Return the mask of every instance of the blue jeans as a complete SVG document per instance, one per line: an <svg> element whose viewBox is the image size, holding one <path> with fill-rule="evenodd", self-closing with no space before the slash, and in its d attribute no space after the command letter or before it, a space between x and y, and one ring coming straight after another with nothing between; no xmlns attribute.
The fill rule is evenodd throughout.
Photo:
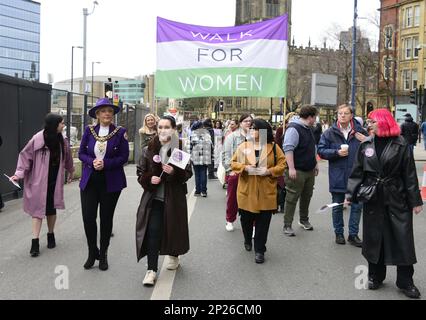
<svg viewBox="0 0 426 320"><path fill-rule="evenodd" d="M354 236L358 235L359 230L359 226L361 214L362 205L353 203L351 205L349 221L349 235ZM344 234L343 206L337 206L332 209L332 214L333 226L336 234ZM333 203L343 203L345 199L345 193L332 193L332 199Z"/></svg>
<svg viewBox="0 0 426 320"><path fill-rule="evenodd" d="M208 165L194 165L195 181L196 188L195 189L195 193L199 193L204 192L202 193L207 193L207 173Z"/></svg>

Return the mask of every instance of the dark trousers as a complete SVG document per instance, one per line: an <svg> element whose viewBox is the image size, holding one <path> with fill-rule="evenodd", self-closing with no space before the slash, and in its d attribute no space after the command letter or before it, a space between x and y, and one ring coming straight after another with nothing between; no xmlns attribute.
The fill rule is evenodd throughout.
<svg viewBox="0 0 426 320"><path fill-rule="evenodd" d="M82 213L86 237L89 250L95 250L97 247L97 216L98 206L100 206L100 248L101 254L105 253L108 248L113 227L113 219L115 208L121 192L108 193L106 190L106 181L104 172L93 172L87 185L85 190L80 192L81 198Z"/></svg>
<svg viewBox="0 0 426 320"><path fill-rule="evenodd" d="M196 187L195 189L195 193L199 193L204 192L202 193L207 193L207 165L194 165L195 183Z"/></svg>
<svg viewBox="0 0 426 320"><path fill-rule="evenodd" d="M147 252L148 270L152 270L157 272L158 268L158 261L161 242L163 230L164 218L164 204L162 201L154 200L152 204L152 209L148 221L147 229L144 241L147 245Z"/></svg>
<svg viewBox="0 0 426 320"><path fill-rule="evenodd" d="M1 210L4 206L4 203L3 202L1 192L0 195L0 208Z"/></svg>
<svg viewBox="0 0 426 320"><path fill-rule="evenodd" d="M264 253L266 250L266 245L272 213L268 212L258 213L251 213L240 209L240 218L243 232L245 241L244 239L245 244L252 244L252 237L253 227L255 223L255 228L254 247L256 253Z"/></svg>
<svg viewBox="0 0 426 320"><path fill-rule="evenodd" d="M369 278L376 280L380 282L384 281L386 277L386 266L384 263L384 249L382 244L380 256L378 263L376 264L368 262L369 268ZM413 280L414 268L412 264L407 266L397 266L397 277L396 284L398 288L405 288L410 285L413 285Z"/></svg>

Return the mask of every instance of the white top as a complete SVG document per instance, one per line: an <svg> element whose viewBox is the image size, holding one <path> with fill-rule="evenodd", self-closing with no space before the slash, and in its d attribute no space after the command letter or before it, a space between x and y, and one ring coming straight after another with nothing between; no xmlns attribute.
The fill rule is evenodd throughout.
<svg viewBox="0 0 426 320"><path fill-rule="evenodd" d="M101 143L98 141L97 141L94 148L94 152L97 160L103 160L105 156L108 142ZM101 124L98 135L100 137L107 136L109 133L109 126L102 126ZM103 144L103 148L102 146Z"/></svg>
<svg viewBox="0 0 426 320"><path fill-rule="evenodd" d="M348 139L348 136L352 129L350 124L349 123L347 127L345 130L342 126L340 129L346 140Z"/></svg>

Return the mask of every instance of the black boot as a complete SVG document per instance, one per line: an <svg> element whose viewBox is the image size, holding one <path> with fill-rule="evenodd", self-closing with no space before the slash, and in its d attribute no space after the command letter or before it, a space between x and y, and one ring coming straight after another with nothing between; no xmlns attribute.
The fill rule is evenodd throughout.
<svg viewBox="0 0 426 320"><path fill-rule="evenodd" d="M51 249L56 247L56 245L54 233L47 233L47 248Z"/></svg>
<svg viewBox="0 0 426 320"><path fill-rule="evenodd" d="M88 257L86 263L85 261L84 267L85 269L89 269L92 268L95 262L95 260L99 260L99 249L97 248L93 248L95 249L89 249Z"/></svg>
<svg viewBox="0 0 426 320"><path fill-rule="evenodd" d="M36 239L32 239L32 243L30 253L31 257L37 257L39 254L40 253L39 248L39 240L38 238Z"/></svg>
<svg viewBox="0 0 426 320"><path fill-rule="evenodd" d="M107 251L108 250L101 250L100 254L99 263L99 269L103 271L106 271L108 268Z"/></svg>

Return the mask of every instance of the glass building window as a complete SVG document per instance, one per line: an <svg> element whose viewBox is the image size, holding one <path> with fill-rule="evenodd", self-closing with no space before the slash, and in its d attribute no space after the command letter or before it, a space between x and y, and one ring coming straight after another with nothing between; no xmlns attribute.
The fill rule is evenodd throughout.
<svg viewBox="0 0 426 320"><path fill-rule="evenodd" d="M412 87L410 88L414 89L417 88L418 78L418 74L416 69L413 69L412 72Z"/></svg>
<svg viewBox="0 0 426 320"><path fill-rule="evenodd" d="M392 49L393 45L393 28L391 26L387 26L386 28L385 26L385 45L385 49Z"/></svg>
<svg viewBox="0 0 426 320"><path fill-rule="evenodd" d="M410 90L411 80L411 70L403 70L402 72L402 76L403 90L407 91Z"/></svg>
<svg viewBox="0 0 426 320"><path fill-rule="evenodd" d="M384 69L383 67L384 73L384 79L387 80L391 79L391 59L385 57L384 62Z"/></svg>
<svg viewBox="0 0 426 320"><path fill-rule="evenodd" d="M414 26L419 26L420 24L420 6L416 5L418 6L414 6Z"/></svg>
<svg viewBox="0 0 426 320"><path fill-rule="evenodd" d="M411 7L407 8L406 7L405 14L405 27L411 27L413 24L413 8Z"/></svg>
<svg viewBox="0 0 426 320"><path fill-rule="evenodd" d="M236 107L237 109L241 109L242 101L242 99L240 98L236 98Z"/></svg>
<svg viewBox="0 0 426 320"><path fill-rule="evenodd" d="M40 23L40 15L41 14L28 11L24 11L20 9L2 5L0 5L0 11L2 15L10 17L16 17L22 20L25 20L37 23ZM14 2L23 2L25 1L17 0Z"/></svg>
<svg viewBox="0 0 426 320"><path fill-rule="evenodd" d="M1 4L15 8L20 9L38 14L40 14L40 7L39 5L32 2L19 0L2 0Z"/></svg>
<svg viewBox="0 0 426 320"><path fill-rule="evenodd" d="M279 6L279 1L277 0L266 0L266 16L269 17L275 17L279 16L279 11L280 13Z"/></svg>
<svg viewBox="0 0 426 320"><path fill-rule="evenodd" d="M411 59L412 57L412 38L406 38L404 42L405 44L405 59Z"/></svg>
<svg viewBox="0 0 426 320"><path fill-rule="evenodd" d="M0 73L32 80L39 81L40 53L40 4L35 2L24 0L0 0Z"/></svg>
<svg viewBox="0 0 426 320"><path fill-rule="evenodd" d="M418 58L419 54L419 48L420 50L419 43L419 38L417 37L413 37L413 56L414 58Z"/></svg>

